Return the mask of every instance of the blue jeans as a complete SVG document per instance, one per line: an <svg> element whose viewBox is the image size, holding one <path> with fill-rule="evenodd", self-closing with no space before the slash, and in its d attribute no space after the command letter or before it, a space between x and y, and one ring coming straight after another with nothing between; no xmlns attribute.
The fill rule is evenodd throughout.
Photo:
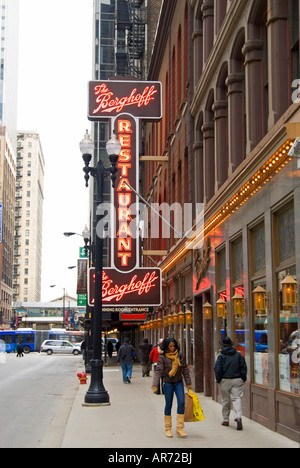
<svg viewBox="0 0 300 468"><path fill-rule="evenodd" d="M170 416L172 408L173 402L174 393L176 394L178 407L177 408L177 414L184 415L185 403L184 386L182 380L181 382L175 383L168 383L168 382L164 384L164 391L166 403L165 410L165 416Z"/></svg>
<svg viewBox="0 0 300 468"><path fill-rule="evenodd" d="M132 367L133 367L132 363L123 363L121 364L123 376L123 382L126 382L128 376L131 380L132 372Z"/></svg>

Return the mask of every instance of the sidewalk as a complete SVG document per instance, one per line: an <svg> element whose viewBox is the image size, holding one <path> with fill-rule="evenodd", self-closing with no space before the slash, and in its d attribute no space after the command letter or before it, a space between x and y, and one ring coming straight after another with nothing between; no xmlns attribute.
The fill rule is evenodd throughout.
<svg viewBox="0 0 300 468"><path fill-rule="evenodd" d="M173 415L174 433L174 439L166 439L164 432L163 412L164 408L164 396L152 394L152 378L142 378L140 365L134 365L132 383L127 385L123 384L120 367L108 367L104 369L104 385L109 394L111 406L107 407L83 407L84 397L89 385L80 385L76 382L69 390L63 399L61 407L41 447L80 448L104 448L108 449L125 448L161 448L169 450L199 448L299 448L299 444L271 431L248 419L243 419L244 431L240 432L236 431L236 425L232 420L230 428L221 427L221 406L210 398L206 398L202 395L198 395L206 418L205 422L187 423L185 429L189 436L186 440L177 438L175 429L176 417L176 398L174 398ZM83 371L83 367L78 370Z"/></svg>

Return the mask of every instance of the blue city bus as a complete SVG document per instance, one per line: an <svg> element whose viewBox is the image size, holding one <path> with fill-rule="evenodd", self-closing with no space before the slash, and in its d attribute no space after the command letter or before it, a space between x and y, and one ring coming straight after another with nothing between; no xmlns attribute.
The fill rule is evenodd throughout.
<svg viewBox="0 0 300 468"><path fill-rule="evenodd" d="M15 352L17 345L20 340L23 347L23 353L28 354L35 351L39 352L41 344L47 339L64 340L69 341L72 343L76 343L80 342L84 340L84 332L76 331L70 331L62 329L56 330L42 330L24 329L20 328L20 329L8 331L0 331L0 341L4 341L7 354L8 353Z"/></svg>
<svg viewBox="0 0 300 468"><path fill-rule="evenodd" d="M0 331L0 340L5 343L5 349L7 353L15 352L17 346L20 341L23 347L23 353L28 354L31 352L35 351L35 330L30 330L24 329L22 330Z"/></svg>

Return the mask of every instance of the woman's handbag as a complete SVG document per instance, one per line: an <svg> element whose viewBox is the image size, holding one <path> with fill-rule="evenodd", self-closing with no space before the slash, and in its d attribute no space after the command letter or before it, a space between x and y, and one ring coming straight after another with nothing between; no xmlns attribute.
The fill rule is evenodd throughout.
<svg viewBox="0 0 300 468"><path fill-rule="evenodd" d="M185 396L185 422L194 422L206 420L199 400L196 394L189 390L187 395L186 393Z"/></svg>

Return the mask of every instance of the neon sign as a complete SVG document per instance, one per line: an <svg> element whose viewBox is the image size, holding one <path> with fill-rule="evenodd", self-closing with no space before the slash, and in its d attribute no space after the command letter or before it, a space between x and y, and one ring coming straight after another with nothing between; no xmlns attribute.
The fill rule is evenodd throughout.
<svg viewBox="0 0 300 468"><path fill-rule="evenodd" d="M102 293L102 300L104 304L123 307L124 306L159 306L161 303L161 269L141 268L137 269L132 273L128 273L120 275L115 269L108 268L103 270L102 283L103 290ZM89 269L89 304L93 307L95 300L95 268Z"/></svg>
<svg viewBox="0 0 300 468"><path fill-rule="evenodd" d="M139 198L137 194L139 190L139 156L140 142L139 137L140 119L149 120L160 120L162 116L162 86L160 82L126 81L112 80L103 81L90 81L89 86L89 102L88 119L92 121L99 121L110 118L111 122L111 127L116 133L121 144L121 150L117 166L118 170L116 189L111 191L111 200L114 205L116 215L111 218L113 235L111 242L111 267L104 270L102 281L103 285L102 300L108 307L137 306L160 306L162 302L162 281L160 269L140 268L141 251L140 246L139 219ZM94 272L90 269L89 278L89 304L93 306L95 299L95 282L93 278Z"/></svg>
<svg viewBox="0 0 300 468"><path fill-rule="evenodd" d="M88 116L89 120L98 120L102 118L113 117L117 116L125 110L131 113L134 117L159 120L162 117L161 112L162 105L161 104L162 95L160 82L147 82L139 81L135 82L129 81L120 81L110 80L108 81L91 81L89 84L89 111Z"/></svg>
<svg viewBox="0 0 300 468"><path fill-rule="evenodd" d="M119 157L118 167L120 175L120 179L115 191L113 191L114 203L116 210L117 218L114 247L112 254L114 265L120 272L131 271L138 266L138 246L135 223L137 220L132 210L132 205L137 202L136 197L131 188L137 189L137 183L136 129L136 120L127 114L123 114L115 120L115 130L122 147Z"/></svg>

